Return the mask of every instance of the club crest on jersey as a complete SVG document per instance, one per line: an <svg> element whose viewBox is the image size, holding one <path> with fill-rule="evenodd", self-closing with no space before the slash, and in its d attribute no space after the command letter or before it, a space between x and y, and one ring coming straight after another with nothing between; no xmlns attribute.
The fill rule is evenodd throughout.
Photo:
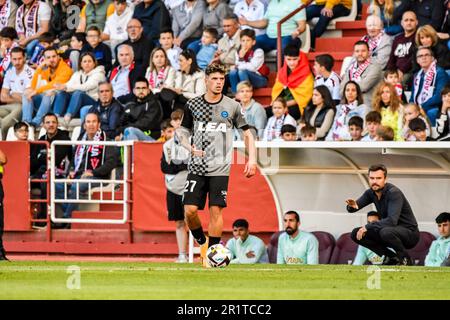
<svg viewBox="0 0 450 320"><path fill-rule="evenodd" d="M229 114L227 111L223 111L222 110L221 115L223 118L228 118Z"/></svg>
<svg viewBox="0 0 450 320"><path fill-rule="evenodd" d="M227 130L226 123L207 122L206 126L204 122L199 122L197 130L201 132L222 132L226 133Z"/></svg>

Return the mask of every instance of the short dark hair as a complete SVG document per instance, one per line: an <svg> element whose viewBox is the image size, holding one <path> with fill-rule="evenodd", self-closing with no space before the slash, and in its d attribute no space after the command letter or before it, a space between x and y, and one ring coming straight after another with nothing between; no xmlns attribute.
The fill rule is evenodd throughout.
<svg viewBox="0 0 450 320"><path fill-rule="evenodd" d="M168 128L173 128L172 124L170 122L171 120L170 119L166 119L162 121L160 127L162 131L167 129Z"/></svg>
<svg viewBox="0 0 450 320"><path fill-rule="evenodd" d="M90 31L95 31L100 35L101 35L101 31L97 26L93 25L94 26L90 26L87 30L86 33Z"/></svg>
<svg viewBox="0 0 450 320"><path fill-rule="evenodd" d="M367 42L362 40L360 40L354 43L354 47L356 47L358 45L362 45L366 46L368 50L370 50L369 46Z"/></svg>
<svg viewBox="0 0 450 320"><path fill-rule="evenodd" d="M384 78L388 78L386 77L391 74L396 74L398 77L399 75L398 69L387 69L384 73Z"/></svg>
<svg viewBox="0 0 450 320"><path fill-rule="evenodd" d="M85 117L86 120L87 116L91 114L96 116L98 123L101 123L101 119L99 114L96 112L91 112L93 111L89 112L88 112Z"/></svg>
<svg viewBox="0 0 450 320"><path fill-rule="evenodd" d="M426 124L422 118L418 117L411 120L410 121L408 126L410 130L416 132L425 131L426 129Z"/></svg>
<svg viewBox="0 0 450 320"><path fill-rule="evenodd" d="M52 46L49 47L44 49L42 55L43 53L43 57L44 56L46 52L51 51L55 51L58 55L58 51L56 47Z"/></svg>
<svg viewBox="0 0 450 320"><path fill-rule="evenodd" d="M247 229L249 228L249 224L247 220L243 219L238 219L234 221L232 225L233 228L237 228L241 227Z"/></svg>
<svg viewBox="0 0 450 320"><path fill-rule="evenodd" d="M296 133L296 127L290 124L284 124L283 126L282 124L281 131L281 135L283 135L285 133Z"/></svg>
<svg viewBox="0 0 450 320"><path fill-rule="evenodd" d="M283 215L287 215L290 214L295 216L297 222L300 222L300 218L298 212L291 210L289 211L288 211Z"/></svg>
<svg viewBox="0 0 450 320"><path fill-rule="evenodd" d="M133 87L135 87L138 82L145 82L147 86L148 87L149 87L149 83L147 79L143 76L140 76L136 78L135 82Z"/></svg>
<svg viewBox="0 0 450 320"><path fill-rule="evenodd" d="M315 57L315 61L321 66L322 66L329 72L331 72L334 65L334 58L329 54L323 54Z"/></svg>
<svg viewBox="0 0 450 320"><path fill-rule="evenodd" d="M174 110L171 114L170 118L172 119L170 120L179 120L183 119L184 112L183 110L178 108L179 109Z"/></svg>
<svg viewBox="0 0 450 320"><path fill-rule="evenodd" d="M250 38L254 40L256 39L256 34L254 30L252 29L244 29L240 31L240 39L241 39L245 36Z"/></svg>
<svg viewBox="0 0 450 320"><path fill-rule="evenodd" d="M352 116L354 117L350 118L348 125L348 127L352 126L356 126L362 129L364 125L364 121L361 117L357 116Z"/></svg>
<svg viewBox="0 0 450 320"><path fill-rule="evenodd" d="M450 94L450 84L446 84L448 85L445 85L441 92L441 95L442 97L448 94L449 92Z"/></svg>
<svg viewBox="0 0 450 320"><path fill-rule="evenodd" d="M209 65L208 65L205 70L205 74L208 76L213 73L220 73L224 75L226 74L226 67L222 64L214 63Z"/></svg>
<svg viewBox="0 0 450 320"><path fill-rule="evenodd" d="M236 14L232 13L230 13L226 15L225 16L222 20L222 21L225 20L233 20L238 23L239 23L239 18Z"/></svg>
<svg viewBox="0 0 450 320"><path fill-rule="evenodd" d="M18 121L20 122L15 123L13 127L14 132L16 132L20 129L24 127L27 127L25 128L29 129L29 126L27 125L28 124L22 121Z"/></svg>
<svg viewBox="0 0 450 320"><path fill-rule="evenodd" d="M73 34L72 37L75 37L77 41L82 42L84 46L85 43L86 45L86 33L82 32L77 32Z"/></svg>
<svg viewBox="0 0 450 320"><path fill-rule="evenodd" d="M11 54L12 56L12 53L22 53L22 54L25 58L26 54L26 50L21 47L14 47L13 49L12 47Z"/></svg>
<svg viewBox="0 0 450 320"><path fill-rule="evenodd" d="M313 134L316 134L317 129L315 129L317 128L308 124L307 124L301 128L300 132L301 136L305 136Z"/></svg>
<svg viewBox="0 0 450 320"><path fill-rule="evenodd" d="M371 111L366 115L365 119L366 123L369 122L374 122L380 124L382 119L380 112L376 111Z"/></svg>
<svg viewBox="0 0 450 320"><path fill-rule="evenodd" d="M300 49L298 45L292 44L288 44L284 49L284 54L285 56L294 57L298 57L300 53Z"/></svg>
<svg viewBox="0 0 450 320"><path fill-rule="evenodd" d="M368 172L370 175L370 172L383 171L385 178L387 175L387 168L382 164L374 164L369 167Z"/></svg>
<svg viewBox="0 0 450 320"><path fill-rule="evenodd" d="M450 222L450 213L448 212L443 212L439 214L436 218L436 220L435 218L436 223L440 224L444 222Z"/></svg>
<svg viewBox="0 0 450 320"><path fill-rule="evenodd" d="M381 125L382 126L379 126L376 132L376 135L382 138L382 141L394 141L394 136L395 134L393 129L389 126L385 126Z"/></svg>
<svg viewBox="0 0 450 320"><path fill-rule="evenodd" d="M52 112L49 112L45 114L43 118L43 122L45 122L45 118L50 117L55 117L57 124L58 122L58 118L56 114Z"/></svg>
<svg viewBox="0 0 450 320"><path fill-rule="evenodd" d="M41 34L38 39L39 42L43 42L51 44L55 41L56 38L53 33L49 32L45 32Z"/></svg>
<svg viewBox="0 0 450 320"><path fill-rule="evenodd" d="M160 31L160 35L164 33L169 33L173 36L171 37L174 37L174 33L172 29L170 28L164 28Z"/></svg>
<svg viewBox="0 0 450 320"><path fill-rule="evenodd" d="M212 36L216 41L219 37L219 34L216 28L211 27L207 27L203 29L203 32L205 32Z"/></svg>
<svg viewBox="0 0 450 320"><path fill-rule="evenodd" d="M4 27L0 32L0 37L4 38L8 38L12 40L18 39L18 35L16 29L12 27Z"/></svg>
<svg viewBox="0 0 450 320"><path fill-rule="evenodd" d="M382 218L380 213L376 211L370 211L367 213L367 217L374 216L378 217L381 221L381 217Z"/></svg>

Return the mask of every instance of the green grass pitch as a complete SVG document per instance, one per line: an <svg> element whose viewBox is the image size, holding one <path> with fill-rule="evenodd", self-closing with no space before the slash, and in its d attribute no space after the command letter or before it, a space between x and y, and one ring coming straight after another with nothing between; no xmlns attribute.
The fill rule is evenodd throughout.
<svg viewBox="0 0 450 320"><path fill-rule="evenodd" d="M152 263L36 262L0 262L0 299L188 299L192 300L203 299L225 300L230 299L280 299L284 300L297 299L450 299L450 268L400 267L382 266L378 271L368 273L367 266L328 265L306 266L250 265L235 265L222 269L203 269L197 264Z"/></svg>

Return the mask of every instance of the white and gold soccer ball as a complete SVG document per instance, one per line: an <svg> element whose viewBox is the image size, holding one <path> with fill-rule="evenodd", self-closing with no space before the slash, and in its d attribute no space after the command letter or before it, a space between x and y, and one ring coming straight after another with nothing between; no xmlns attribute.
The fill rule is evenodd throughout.
<svg viewBox="0 0 450 320"><path fill-rule="evenodd" d="M217 268L221 268L226 267L230 263L232 258L232 254L230 250L221 244L215 244L208 248L206 255L206 259L208 264L212 267Z"/></svg>

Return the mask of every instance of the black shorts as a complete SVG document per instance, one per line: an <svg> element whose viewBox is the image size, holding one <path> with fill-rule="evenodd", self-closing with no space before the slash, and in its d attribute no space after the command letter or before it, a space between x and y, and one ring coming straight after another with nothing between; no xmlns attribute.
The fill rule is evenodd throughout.
<svg viewBox="0 0 450 320"><path fill-rule="evenodd" d="M195 174L189 173L187 179L185 186L183 200L184 205L196 205L200 210L204 210L207 194L209 198L209 206L218 206L224 208L227 206L226 202L229 176L200 176Z"/></svg>
<svg viewBox="0 0 450 320"><path fill-rule="evenodd" d="M167 191L167 197L166 195L168 214L168 220L171 221L175 221L184 220L184 208L182 198L184 196L176 194L168 190Z"/></svg>

